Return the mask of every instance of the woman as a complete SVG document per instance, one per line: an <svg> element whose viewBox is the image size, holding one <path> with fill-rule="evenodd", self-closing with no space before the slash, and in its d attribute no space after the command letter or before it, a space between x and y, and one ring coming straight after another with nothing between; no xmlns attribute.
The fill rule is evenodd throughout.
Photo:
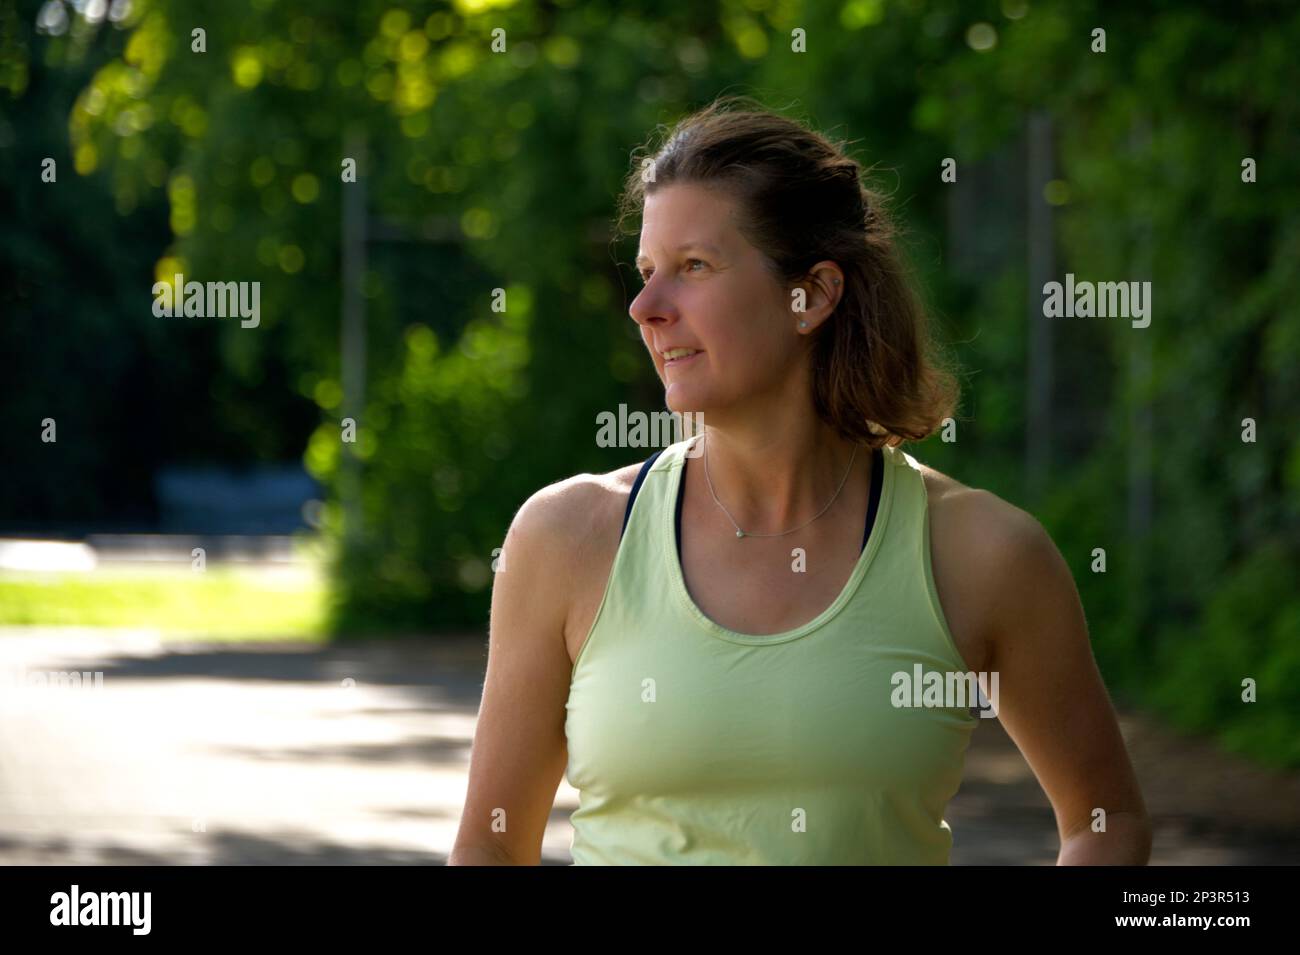
<svg viewBox="0 0 1300 955"><path fill-rule="evenodd" d="M485 687L472 754L468 795L450 864L537 864L558 781L566 770L582 801L573 815L575 864L947 864L952 837L942 811L958 787L976 700L952 697L963 673L981 673L981 687L1053 802L1064 864L1146 864L1150 825L1105 689L1093 661L1081 607L1068 567L1036 519L985 491L973 489L920 464L899 446L935 433L955 406L954 380L930 357L921 309L903 277L880 198L862 185L859 166L826 138L735 97L680 122L653 160L629 175L623 212L642 211L638 265L644 285L630 307L673 412L699 414L704 431L641 462L604 475L579 475L539 491L518 511L504 545L507 569L495 579ZM948 695L921 694L937 674Z"/></svg>

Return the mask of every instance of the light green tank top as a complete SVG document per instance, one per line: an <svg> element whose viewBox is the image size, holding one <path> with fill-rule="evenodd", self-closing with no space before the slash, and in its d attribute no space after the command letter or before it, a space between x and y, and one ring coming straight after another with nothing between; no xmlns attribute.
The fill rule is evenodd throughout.
<svg viewBox="0 0 1300 955"><path fill-rule="evenodd" d="M635 500L594 623L574 665L566 709L567 779L579 792L580 805L571 815L573 864L947 864L953 836L943 814L960 781L968 739L979 719L965 707L899 706L896 673L964 672L966 668L944 620L930 569L926 489L915 458L895 448L883 448L884 470L876 519L853 573L837 598L816 618L788 632L758 636L734 632L708 619L688 595L678 558L674 516L688 440L666 447L646 475Z"/></svg>

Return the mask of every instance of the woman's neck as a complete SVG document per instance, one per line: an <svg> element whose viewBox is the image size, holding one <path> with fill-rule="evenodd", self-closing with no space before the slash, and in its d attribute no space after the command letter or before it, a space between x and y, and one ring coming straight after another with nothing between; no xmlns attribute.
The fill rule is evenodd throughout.
<svg viewBox="0 0 1300 955"><path fill-rule="evenodd" d="M745 427L711 422L706 413L702 452L693 458L702 482L711 482L714 493L741 528L753 534L780 533L816 516L836 495L869 484L871 456L814 417L815 423L778 429L769 426Z"/></svg>

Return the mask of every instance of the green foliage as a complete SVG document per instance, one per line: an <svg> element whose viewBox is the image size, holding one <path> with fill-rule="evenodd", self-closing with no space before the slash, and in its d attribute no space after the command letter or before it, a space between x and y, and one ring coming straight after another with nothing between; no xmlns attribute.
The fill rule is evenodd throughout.
<svg viewBox="0 0 1300 955"><path fill-rule="evenodd" d="M1159 633L1158 664L1161 678L1152 688L1151 700L1183 726L1217 734L1226 745L1245 754L1286 765L1300 765L1300 735L1296 731L1296 715L1300 710L1300 596L1296 593L1297 567L1281 547L1269 544L1233 568L1208 599L1199 624L1192 629L1167 627ZM1255 682L1255 701L1243 700L1247 678Z"/></svg>
<svg viewBox="0 0 1300 955"><path fill-rule="evenodd" d="M937 0L683 4L458 2L446 8L395 0L307 7L261 0L223 5L137 0L125 30L91 43L68 36L41 42L81 91L71 115L69 157L134 222L165 200L172 241L150 271L262 281L263 322L255 334L228 327L209 336L222 372L214 404L240 409L264 454L285 442L292 408L266 395L280 387L316 409L305 461L333 492L326 525L344 544L335 571L339 625L350 628L482 626L486 618L493 556L518 505L541 485L581 471L606 471L646 455L595 447L595 415L620 404L657 411L663 399L627 314L630 242L610 242L614 201L632 152L653 130L723 92L747 92L850 143L902 212L908 256L966 378L956 444L931 439L914 451L925 462L1030 510L1045 524L1076 575L1099 662L1113 689L1266 760L1297 765L1295 580L1300 579L1300 449L1293 418L1300 401L1300 98L1300 11L1280 4L1185 5ZM1042 293L1028 286L1026 204L1053 213L1056 276L1153 282L1154 318L1144 330L1120 320L1061 319L1054 327L1050 473L1042 486L1025 475L1030 329ZM355 146L370 215L389 226L368 248L366 390L360 410L345 408L340 357L342 161ZM1031 113L1052 120L1057 178L1042 195L1025 196L1024 131ZM29 121L33 93L13 92L40 57L35 42L22 58L2 35L0 79ZM6 232L5 259L39 271L47 253ZM350 459L360 473L359 525L343 523ZM1257 678L1260 702L1240 703L1239 681ZM942 158L958 160L958 184L939 182ZM357 444L340 441L341 417L357 418ZM207 29L207 53L190 53L190 29ZM95 329L94 307L76 303L78 328ZM960 198L976 211L963 228L952 226ZM1258 182L1242 183L1242 158L1257 160ZM1107 29L1107 52L1090 50L1095 27ZM1242 419L1255 419L1257 441L1241 441ZM495 29L505 29L507 52L490 52ZM794 29L805 31L808 53L791 51ZM1106 573L1092 571L1093 549L1106 550ZM127 228L94 213L106 235ZM493 289L505 290L506 311L493 310Z"/></svg>
<svg viewBox="0 0 1300 955"><path fill-rule="evenodd" d="M519 503L541 484L573 473L629 463L628 454L594 446L595 414L622 401L660 404L636 358L640 344L623 307L626 249L610 246L614 194L627 167L629 149L659 121L709 97L741 58L723 45L714 57L706 47L749 23L720 24L705 10L673 11L647 19L623 15L614 4L467 4L431 12L425 4L365 2L316 13L263 1L196 14L188 4L154 0L134 6L123 53L97 71L73 110L70 133L84 170L103 169L124 209L151 190L167 190L174 243L158 260L157 275L237 277L262 283L262 324L255 335L232 327L221 336L224 361L235 380L253 378L271 361L283 361L299 393L318 404L321 418L306 452L307 467L334 492L326 526L346 541L336 567L340 628L483 625L493 556ZM366 391L363 408L344 407L339 339L342 197L341 162L356 157L375 232L363 285L367 312ZM345 533L347 458L358 462L360 525ZM358 421L356 445L340 442L342 417ZM191 53L189 30L205 27L207 53ZM491 53L492 30L505 29L507 53ZM505 290L506 311L491 309L496 288Z"/></svg>
<svg viewBox="0 0 1300 955"><path fill-rule="evenodd" d="M1145 330L1084 320L1057 327L1056 464L1047 498L1025 501L1041 518L1074 569L1089 617L1096 654L1112 685L1135 699L1158 703L1180 723L1216 733L1224 743L1280 764L1300 765L1296 695L1296 583L1300 576L1294 409L1300 405L1297 207L1300 101L1288 93L1300 79L1292 51L1300 38L1300 12L1267 4L1193 11L1155 3L1101 11L1086 4L1032 5L1029 16L999 27L999 56L968 51L936 67L919 111L925 129L944 132L955 155L964 139L979 155L1015 133L1006 110L1042 109L1058 129L1059 275L1071 270L1083 279L1151 279L1155 318ZM1027 371L1022 364L982 380L979 403L1010 414ZM974 484L997 471L974 457L957 475ZM1089 53L1088 36L1098 23L1108 30L1108 53ZM1251 675L1261 684L1258 704L1240 702L1240 681ZM1110 559L1106 574L1089 572L1087 554L1104 546ZM977 367L999 354L976 343L965 358ZM980 311L964 315L981 334L999 323ZM1258 182L1242 182L1244 157L1258 161ZM1256 442L1242 441L1243 418L1255 420ZM1014 483L985 483L1014 501ZM996 455L1013 454L1016 443L1003 441Z"/></svg>
<svg viewBox="0 0 1300 955"><path fill-rule="evenodd" d="M104 76L135 76L123 62L132 34L105 21L92 25L73 14L68 30L54 37L36 32L41 2L0 3L0 329L0 429L7 436L0 492L0 519L8 533L76 533L137 527L153 519L152 476L162 464L215 463L238 466L260 460L283 460L299 454L315 420L315 408L294 392L284 357L272 347L255 366L237 367L229 361L231 330L218 323L159 320L151 310L155 265L169 238L168 166L145 150L144 143L170 142L175 129L164 119L135 131L147 103L127 98L131 121L114 119L104 134L103 153L69 131L80 127L76 109L106 111L86 89ZM113 176L102 160L110 148L131 157L137 178ZM43 419L57 422L57 445L40 442ZM56 182L40 181L46 158L56 162Z"/></svg>

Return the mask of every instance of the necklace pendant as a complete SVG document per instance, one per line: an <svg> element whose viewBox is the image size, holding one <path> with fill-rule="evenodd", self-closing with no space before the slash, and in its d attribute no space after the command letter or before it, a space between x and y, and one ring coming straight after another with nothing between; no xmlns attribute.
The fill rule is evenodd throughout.
<svg viewBox="0 0 1300 955"><path fill-rule="evenodd" d="M738 538L742 538L745 536L743 531L737 529L736 533L736 537Z"/></svg>

